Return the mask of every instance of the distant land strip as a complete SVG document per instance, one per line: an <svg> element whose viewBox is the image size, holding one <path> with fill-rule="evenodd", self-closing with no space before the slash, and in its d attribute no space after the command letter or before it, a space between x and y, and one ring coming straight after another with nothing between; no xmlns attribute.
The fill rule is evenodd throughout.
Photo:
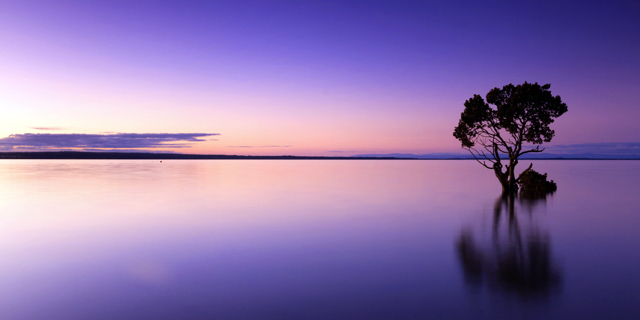
<svg viewBox="0 0 640 320"><path fill-rule="evenodd" d="M191 154L169 153L120 152L94 152L61 151L57 152L0 152L0 159L76 159L99 160L123 160L127 159L138 160L213 160L236 159L240 160L244 159L267 160L294 160L298 159L315 160L390 160L413 160L409 158L379 157L364 157L360 158L342 157L304 156L293 156L289 155L277 156L258 156L236 155L209 155Z"/></svg>
<svg viewBox="0 0 640 320"><path fill-rule="evenodd" d="M238 155L211 155L167 153L123 152L93 152L71 151L50 151L48 152L0 152L0 159L10 160L11 159L58 159L65 160L63 159L110 160L221 160L227 159L248 160L475 160L471 157L466 155L439 155L431 157L427 155L416 155L413 157L405 154L400 156L376 155L358 155L347 157L303 156L284 155L280 156L260 156ZM612 156L594 155L586 157L581 155L576 156L570 155L564 155L550 154L549 157L522 157L521 160L640 160L640 156Z"/></svg>

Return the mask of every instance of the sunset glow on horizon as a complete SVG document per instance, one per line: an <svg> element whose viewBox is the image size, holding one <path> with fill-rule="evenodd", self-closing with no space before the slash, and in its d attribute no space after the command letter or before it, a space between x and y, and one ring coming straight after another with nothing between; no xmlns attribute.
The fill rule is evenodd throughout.
<svg viewBox="0 0 640 320"><path fill-rule="evenodd" d="M631 2L581 4L548 2L518 4L507 2L350 1L230 1L226 2L118 1L6 1L0 14L0 135L0 151L69 150L138 150L206 154L350 156L360 154L463 152L453 134L465 101L475 94L485 95L491 88L526 82L551 83L551 93L560 95L570 110L551 126L556 132L555 145L638 143L640 110L635 96L640 83L640 25L637 21L640 6ZM122 137L126 134L175 135L146 137L158 143L150 146L133 142L92 144L56 147L42 143L41 137L76 138L83 134L93 140L98 135ZM196 137L175 134L209 135Z"/></svg>

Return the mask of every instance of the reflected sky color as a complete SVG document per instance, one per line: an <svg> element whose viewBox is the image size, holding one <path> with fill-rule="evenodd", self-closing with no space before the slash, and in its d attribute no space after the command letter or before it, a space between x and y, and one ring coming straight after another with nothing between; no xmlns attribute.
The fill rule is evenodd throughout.
<svg viewBox="0 0 640 320"><path fill-rule="evenodd" d="M460 145L450 136L466 99L507 83L537 82L551 84L552 93L562 96L570 111L556 122L557 144L635 142L640 134L636 121L640 116L634 93L639 85L640 30L636 20L640 9L634 2L539 2L532 3L452 1L438 3L427 1L181 1L13 1L4 3L0 15L0 89L0 137L57 128L56 133L157 133L220 132L219 141L209 141L190 148L191 153L333 155L330 151L340 151L347 155L361 153L420 153L457 151ZM287 148L264 148L260 146L292 146ZM240 150L229 146L254 146Z"/></svg>
<svg viewBox="0 0 640 320"><path fill-rule="evenodd" d="M524 239L532 232L543 235L562 285L544 299L525 299L485 287L468 287L455 245L464 230L471 230L481 249L490 246L496 201L501 189L489 170L481 170L474 161L162 161L135 161L2 161L0 170L0 312L7 319L65 319L214 318L398 318L425 317L513 319L525 314L532 319L564 319L575 315L629 319L638 317L640 251L638 186L640 165L637 161L535 161L534 169L548 173L558 184L558 191L551 197L532 206L518 204L515 209Z"/></svg>

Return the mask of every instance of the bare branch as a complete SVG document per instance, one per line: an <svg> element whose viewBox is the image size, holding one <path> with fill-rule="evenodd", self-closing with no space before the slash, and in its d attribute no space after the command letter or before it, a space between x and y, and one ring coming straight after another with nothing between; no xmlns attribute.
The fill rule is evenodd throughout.
<svg viewBox="0 0 640 320"><path fill-rule="evenodd" d="M486 165L484 161L479 160L473 152L470 152L476 161L482 165L486 168L489 169L493 169L493 168Z"/></svg>
<svg viewBox="0 0 640 320"><path fill-rule="evenodd" d="M532 149L519 153L518 157L519 156L520 156L527 153L538 153L542 152L547 148L544 148L540 150L539 146L538 146L534 149Z"/></svg>
<svg viewBox="0 0 640 320"><path fill-rule="evenodd" d="M494 160L493 160L486 156L487 155L483 152L477 154L480 155L484 157L484 158L492 163L495 163Z"/></svg>
<svg viewBox="0 0 640 320"><path fill-rule="evenodd" d="M528 168L523 171L523 173L527 171L532 169L533 163L531 163ZM520 177L522 176L519 176L516 180L516 182L520 181Z"/></svg>

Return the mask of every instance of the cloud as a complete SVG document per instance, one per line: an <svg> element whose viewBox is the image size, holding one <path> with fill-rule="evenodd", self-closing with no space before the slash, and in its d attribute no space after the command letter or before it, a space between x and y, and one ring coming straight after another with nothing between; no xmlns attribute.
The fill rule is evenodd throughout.
<svg viewBox="0 0 640 320"><path fill-rule="evenodd" d="M293 146L287 146L271 145L267 145L265 146L228 146L226 147L233 148L288 148Z"/></svg>
<svg viewBox="0 0 640 320"><path fill-rule="evenodd" d="M398 158L404 158L427 159L472 159L472 156L470 154L460 153L434 153L422 154L400 153L390 153L386 154L358 154L350 156L356 158L364 157L375 158L385 157Z"/></svg>
<svg viewBox="0 0 640 320"><path fill-rule="evenodd" d="M75 150L73 151L92 152L102 152L123 153L160 153L164 154L171 153L176 153L176 152L168 150L163 150L156 152L140 149L102 149L88 148L84 148L82 149Z"/></svg>
<svg viewBox="0 0 640 320"><path fill-rule="evenodd" d="M550 146L546 149L550 152L572 154L599 154L622 155L636 155L640 154L640 142L614 142L612 143L588 143L580 144L558 145Z"/></svg>
<svg viewBox="0 0 640 320"><path fill-rule="evenodd" d="M66 128L58 127L29 127L32 129L44 131L52 131L63 130Z"/></svg>
<svg viewBox="0 0 640 320"><path fill-rule="evenodd" d="M0 138L0 149L11 150L45 150L71 148L94 149L121 149L156 148L191 148L190 143L208 141L203 138L206 137L220 135L217 133L126 133L104 134L74 134L26 133L24 134L13 134L4 138Z"/></svg>

